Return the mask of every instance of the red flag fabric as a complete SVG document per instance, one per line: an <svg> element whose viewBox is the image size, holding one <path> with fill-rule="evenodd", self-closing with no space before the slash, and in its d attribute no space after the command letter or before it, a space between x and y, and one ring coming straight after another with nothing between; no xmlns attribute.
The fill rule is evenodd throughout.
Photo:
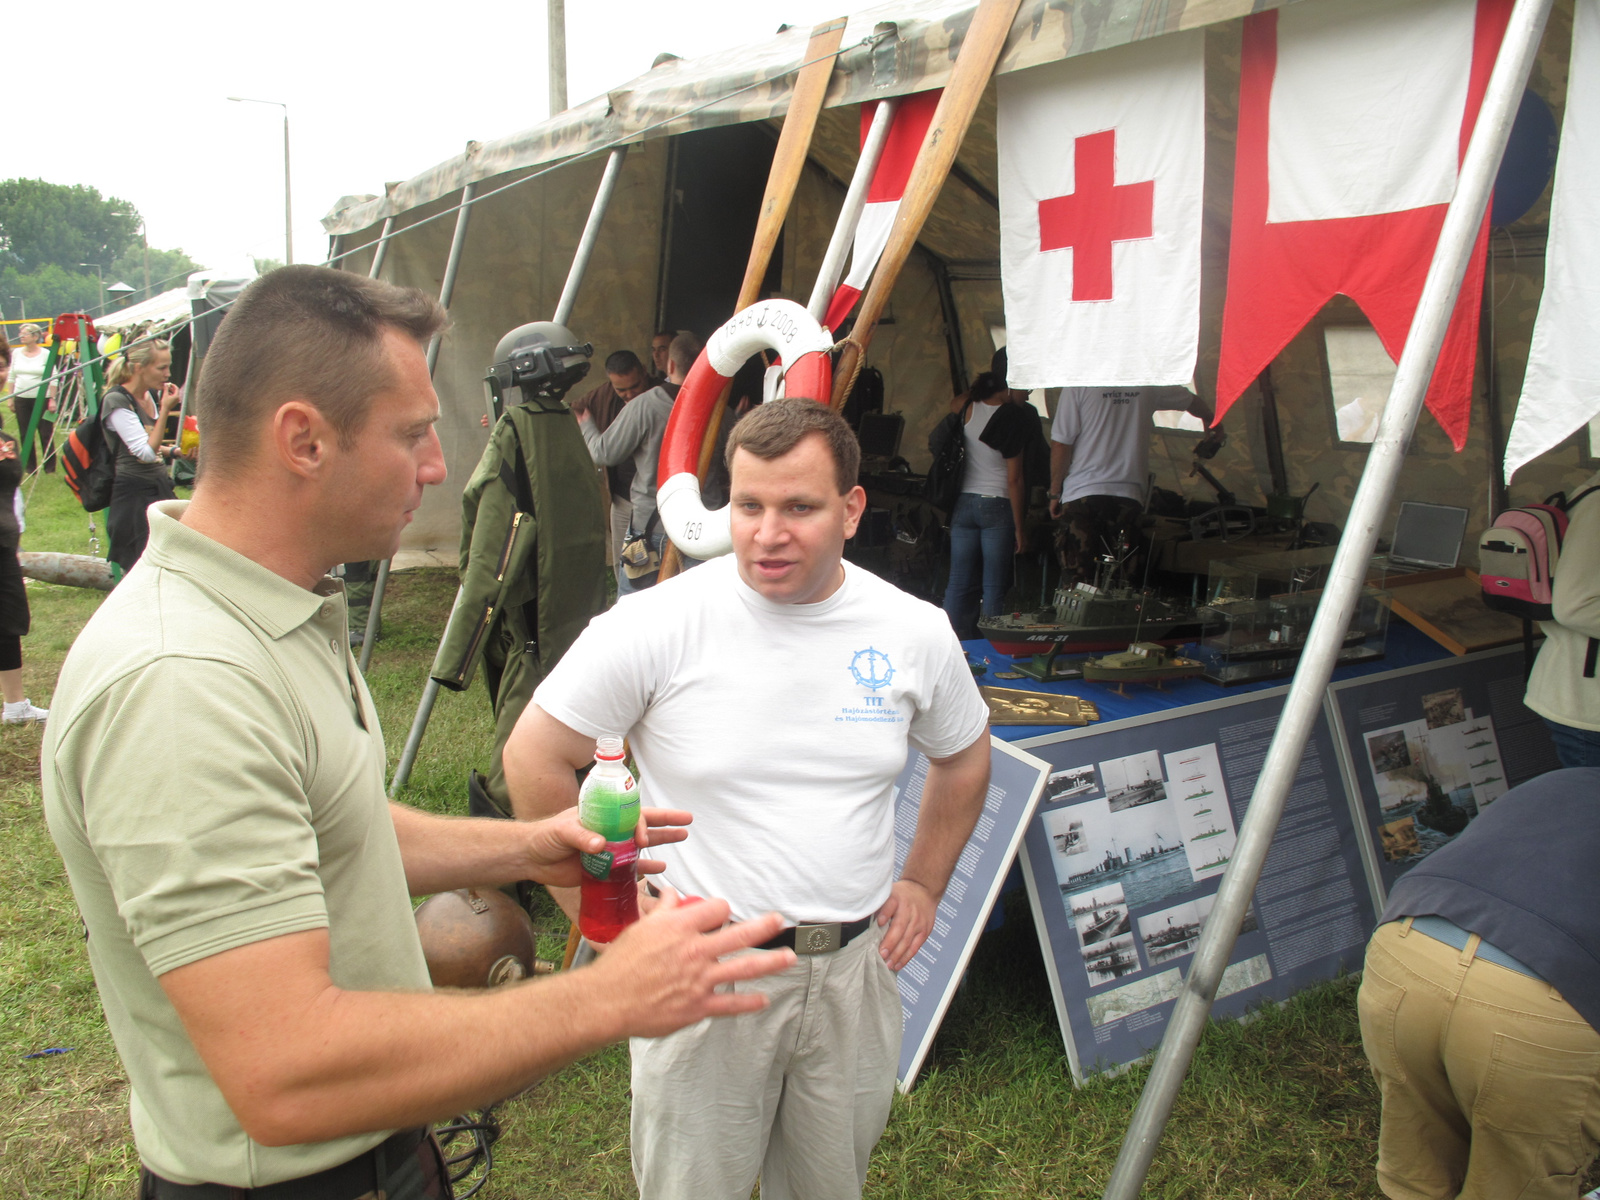
<svg viewBox="0 0 1600 1200"><path fill-rule="evenodd" d="M900 201L942 93L937 89L901 97L893 118L881 158L875 170L854 239L850 269L831 300L822 324L833 331L847 318L866 287L891 232ZM876 109L876 103L861 105L861 138L864 143Z"/></svg>
<svg viewBox="0 0 1600 1200"><path fill-rule="evenodd" d="M1392 359L1400 358L1454 186L1454 171L1464 153L1509 15L1512 0L1334 0L1249 16L1244 26L1230 262L1217 386L1218 419L1335 293L1352 297L1367 316ZM1459 451L1467 435L1488 224L1485 216L1427 396L1428 407Z"/></svg>

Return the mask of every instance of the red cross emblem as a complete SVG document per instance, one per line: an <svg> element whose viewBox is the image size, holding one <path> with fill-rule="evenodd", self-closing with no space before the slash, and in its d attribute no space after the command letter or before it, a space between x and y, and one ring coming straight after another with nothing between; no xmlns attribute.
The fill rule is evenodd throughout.
<svg viewBox="0 0 1600 1200"><path fill-rule="evenodd" d="M1117 241L1142 239L1152 237L1154 180L1120 185L1115 184L1115 130L1106 130L1074 139L1075 193L1039 201L1040 251L1073 248L1073 301L1109 300L1113 298L1112 246Z"/></svg>

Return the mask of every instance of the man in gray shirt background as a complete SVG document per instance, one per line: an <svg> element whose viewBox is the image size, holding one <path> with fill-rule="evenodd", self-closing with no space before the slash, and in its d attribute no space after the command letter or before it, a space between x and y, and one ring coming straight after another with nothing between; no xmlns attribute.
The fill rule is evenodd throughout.
<svg viewBox="0 0 1600 1200"><path fill-rule="evenodd" d="M618 595L639 591L656 583L659 573L659 558L667 539L656 518L657 468L661 444L677 393L702 348L694 334L678 333L667 350L667 381L631 400L603 431L586 411L579 415L580 429L595 463L609 468L631 458L635 469L631 489L632 512L624 545L643 537L655 566L632 576L625 564L618 574Z"/></svg>

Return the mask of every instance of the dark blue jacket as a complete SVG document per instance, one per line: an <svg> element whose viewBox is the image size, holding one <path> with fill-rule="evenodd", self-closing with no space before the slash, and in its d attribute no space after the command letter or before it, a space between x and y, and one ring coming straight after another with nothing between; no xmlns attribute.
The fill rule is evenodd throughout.
<svg viewBox="0 0 1600 1200"><path fill-rule="evenodd" d="M1385 923L1409 916L1438 915L1476 934L1539 973L1593 1026L1600 1029L1600 767L1553 771L1512 789L1480 813L1454 841L1434 852L1395 883L1382 918Z"/></svg>

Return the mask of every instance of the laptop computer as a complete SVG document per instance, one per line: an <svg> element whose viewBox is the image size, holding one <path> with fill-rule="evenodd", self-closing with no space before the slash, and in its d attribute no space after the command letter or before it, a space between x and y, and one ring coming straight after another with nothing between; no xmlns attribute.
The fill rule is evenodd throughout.
<svg viewBox="0 0 1600 1200"><path fill-rule="evenodd" d="M1468 518L1468 508L1409 501L1401 504L1394 531L1390 550L1381 563L1390 574L1408 574L1454 568L1458 564Z"/></svg>

